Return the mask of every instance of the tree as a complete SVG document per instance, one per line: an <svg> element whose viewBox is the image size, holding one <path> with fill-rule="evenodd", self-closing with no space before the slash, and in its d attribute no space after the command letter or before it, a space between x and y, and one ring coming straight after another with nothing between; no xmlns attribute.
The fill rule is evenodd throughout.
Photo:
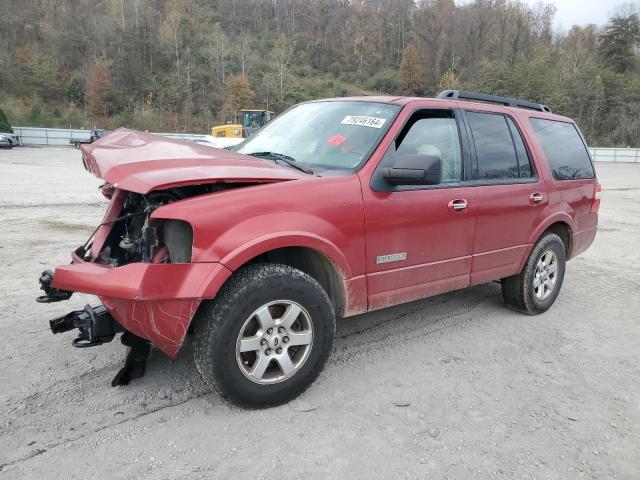
<svg viewBox="0 0 640 480"><path fill-rule="evenodd" d="M455 4L453 0L420 0L417 4L415 19L416 24L415 35L421 39L424 47L422 52L427 64L426 76L428 79L427 88L431 90L436 87L442 69L451 31L453 13L455 9Z"/></svg>
<svg viewBox="0 0 640 480"><path fill-rule="evenodd" d="M611 19L607 25L604 32L600 36L600 44L598 50L602 61L612 67L615 71L623 73L630 70L636 66L637 62L637 58L635 54L635 50L640 44L640 17L636 12L625 16L617 16Z"/></svg>
<svg viewBox="0 0 640 480"><path fill-rule="evenodd" d="M630 5L613 13L606 26L588 25L574 27L567 33L553 30L553 2L502 0L235 0L231 1L175 0L13 0L14 5L20 4L19 13L0 16L0 102L13 122L65 127L72 123L110 127L124 125L140 129L203 132L224 119L235 119L240 103L268 108L279 113L295 102L326 97L369 94L374 91L392 94L423 95L458 86L482 92L529 99L548 104L554 111L574 118L584 130L591 145L636 144L638 122L632 120L640 109L640 58L639 7ZM240 92L235 92L238 80L228 81L233 74L245 77Z"/></svg>
<svg viewBox="0 0 640 480"><path fill-rule="evenodd" d="M85 99L88 107L96 114L101 114L106 117L112 113L115 105L114 98L113 85L110 76L110 62L100 61L92 64L89 71Z"/></svg>
<svg viewBox="0 0 640 480"><path fill-rule="evenodd" d="M425 70L424 66L420 58L418 50L411 44L405 48L400 66L400 88L404 94L417 96L423 93L425 86L424 84Z"/></svg>
<svg viewBox="0 0 640 480"><path fill-rule="evenodd" d="M597 52L596 46L598 37L595 25L588 25L584 27L573 26L569 32L560 49L561 57L560 59L564 74L568 76L576 76L581 69L592 67L595 63Z"/></svg>
<svg viewBox="0 0 640 480"><path fill-rule="evenodd" d="M279 36L279 37L276 43L274 51L274 61L279 83L279 99L281 103L284 98L284 81L290 67L291 57L293 53L293 43L288 39L284 33Z"/></svg>
<svg viewBox="0 0 640 480"><path fill-rule="evenodd" d="M456 90L461 88L459 75L451 68L443 73L440 79L438 86L438 91L449 90L449 89Z"/></svg>
<svg viewBox="0 0 640 480"><path fill-rule="evenodd" d="M249 81L246 77L239 75L235 76L230 76L227 81L224 103L222 109L222 114L225 119L237 122L240 109L250 108L255 93L251 90Z"/></svg>
<svg viewBox="0 0 640 480"><path fill-rule="evenodd" d="M84 104L84 97L85 93L80 80L75 76L70 82L68 86L66 94L71 103L78 105Z"/></svg>
<svg viewBox="0 0 640 480"><path fill-rule="evenodd" d="M2 108L0 108L0 132L10 133L14 132L13 131L9 122Z"/></svg>

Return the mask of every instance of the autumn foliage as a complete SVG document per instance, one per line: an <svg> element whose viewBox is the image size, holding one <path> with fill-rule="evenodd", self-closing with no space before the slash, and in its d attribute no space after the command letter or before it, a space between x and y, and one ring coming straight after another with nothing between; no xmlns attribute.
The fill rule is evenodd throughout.
<svg viewBox="0 0 640 480"><path fill-rule="evenodd" d="M414 96L419 96L424 92L425 86L425 68L418 51L413 45L408 45L404 50L402 61L400 65L400 87L403 94Z"/></svg>
<svg viewBox="0 0 640 480"><path fill-rule="evenodd" d="M433 96L444 88L457 88L528 99L546 104L554 111L576 119L592 146L640 146L640 8L637 3L615 9L597 25L565 25L564 31L557 27L552 0L534 1L498 0L238 0L228 1L178 0L15 0L0 15L0 105L13 125L64 127L128 127L161 131L209 132L212 126L236 120L238 110L246 107L280 112L297 102L326 97L375 94Z"/></svg>
<svg viewBox="0 0 640 480"><path fill-rule="evenodd" d="M87 86L85 94L85 101L88 107L96 114L106 116L112 112L116 102L114 98L113 84L110 75L110 62L96 62L90 65L87 81Z"/></svg>
<svg viewBox="0 0 640 480"><path fill-rule="evenodd" d="M237 122L238 120L239 110L244 109L251 108L252 104L252 100L254 96L254 92L251 90L248 78L240 75L228 77L225 92L225 99L222 110L224 117L230 121Z"/></svg>

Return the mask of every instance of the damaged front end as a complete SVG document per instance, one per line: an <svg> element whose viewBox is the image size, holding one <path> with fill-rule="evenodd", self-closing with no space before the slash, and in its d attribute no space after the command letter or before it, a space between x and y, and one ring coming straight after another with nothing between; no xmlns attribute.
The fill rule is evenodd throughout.
<svg viewBox="0 0 640 480"><path fill-rule="evenodd" d="M51 322L54 333L76 329L80 332L73 345L80 347L95 346L111 340L118 331L125 331L121 339L124 344L133 347L128 358L140 373L140 363L151 343L170 357L174 359L183 342L192 318L203 299L213 298L232 273L223 263L198 260L193 249L196 226L175 217L175 210L164 219L162 207L183 202L187 210L190 198L208 196L212 199L223 190L298 179L304 177L303 173L237 153L124 129L119 129L89 145L81 146L83 167L106 182L99 189L109 201L103 220L84 245L73 251L71 264L59 266L42 274L40 284L44 294L36 299L43 304L69 299L74 291L98 296L103 305L72 312ZM120 382L126 382L136 372L129 371L121 374Z"/></svg>
<svg viewBox="0 0 640 480"><path fill-rule="evenodd" d="M85 244L72 252L72 264L57 267L55 272L44 271L39 281L44 294L36 299L42 304L69 299L74 291L98 295L103 305L68 314L51 322L52 330L56 333L78 328L80 333L72 345L79 347L99 345L111 340L117 332L125 330L151 342L171 357L175 356L183 341L190 321L206 291L212 274L221 273L226 279L225 268L217 264L191 263L193 238L193 229L187 222L173 219L155 219L153 213L164 205L196 196L210 194L230 187L223 184L209 184L173 188L147 194L125 191L110 185L102 185L101 190L110 201L104 219Z"/></svg>

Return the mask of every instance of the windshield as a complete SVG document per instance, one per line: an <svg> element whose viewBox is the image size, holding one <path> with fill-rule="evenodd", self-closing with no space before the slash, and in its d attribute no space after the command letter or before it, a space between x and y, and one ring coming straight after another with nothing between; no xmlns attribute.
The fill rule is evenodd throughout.
<svg viewBox="0 0 640 480"><path fill-rule="evenodd" d="M275 119L254 135L235 148L238 152L246 154L269 152L289 157L297 163L310 168L315 172L326 170L354 170L367 158L389 127L401 106L380 103L353 101L326 101L302 104L294 107Z"/></svg>

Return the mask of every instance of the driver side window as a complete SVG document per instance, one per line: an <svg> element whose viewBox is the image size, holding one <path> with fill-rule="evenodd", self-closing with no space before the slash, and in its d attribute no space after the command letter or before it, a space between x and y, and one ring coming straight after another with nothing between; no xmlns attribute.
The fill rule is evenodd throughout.
<svg viewBox="0 0 640 480"><path fill-rule="evenodd" d="M454 182L462 180L462 157L457 123L451 112L445 111L430 111L426 112L419 112L415 114L396 141L396 154L410 154L433 155L440 157L442 161L442 182Z"/></svg>

